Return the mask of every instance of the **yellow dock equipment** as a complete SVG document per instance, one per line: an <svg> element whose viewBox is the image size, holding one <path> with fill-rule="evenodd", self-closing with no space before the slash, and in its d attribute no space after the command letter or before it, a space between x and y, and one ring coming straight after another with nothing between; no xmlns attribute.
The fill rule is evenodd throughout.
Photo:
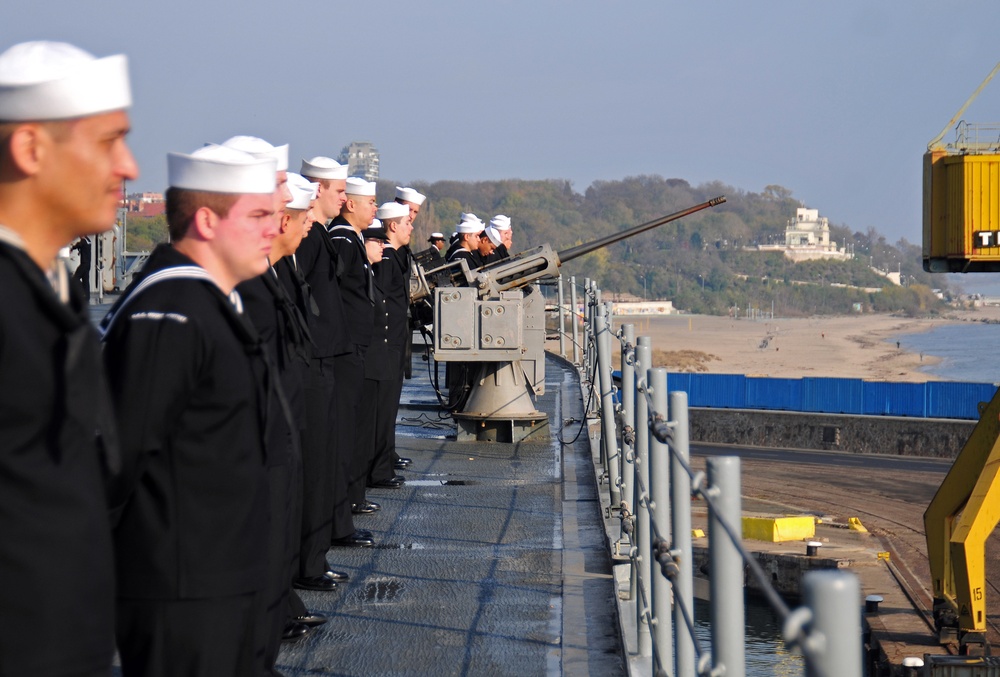
<svg viewBox="0 0 1000 677"><path fill-rule="evenodd" d="M974 124L961 121L956 126L956 138L953 143L943 144L942 139L1000 68L1000 62L935 139L929 145L923 159L923 266L927 272L1000 272L1000 124Z"/></svg>
<svg viewBox="0 0 1000 677"><path fill-rule="evenodd" d="M925 512L924 521L934 600L934 618L941 641L958 640L961 653L978 653L985 645L986 629L985 590L985 542L1000 519L1000 391L982 409L980 419Z"/></svg>

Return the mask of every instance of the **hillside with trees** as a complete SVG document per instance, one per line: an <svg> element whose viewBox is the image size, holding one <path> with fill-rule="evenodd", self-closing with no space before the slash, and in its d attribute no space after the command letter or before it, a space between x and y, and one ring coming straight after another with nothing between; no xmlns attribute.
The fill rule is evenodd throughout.
<svg viewBox="0 0 1000 677"><path fill-rule="evenodd" d="M512 180L472 182L445 181L412 184L429 197L417 221L413 248L423 248L430 233L436 231L451 235L463 212L474 212L485 220L500 212L511 217L514 227L514 251L522 251L546 242L559 251L663 216L725 194L727 202L569 262L563 269L564 274L595 278L606 293L672 301L678 309L698 313L725 314L753 308L785 316L851 313L857 307L866 312L898 312L913 315L939 312L944 305L930 290L947 284L942 276L932 276L922 271L920 246L901 240L892 245L872 227L860 233L845 225L831 225L831 238L840 247L851 246L856 258L845 262L828 260L794 263L777 253L745 250L748 245L783 241L785 225L802 204L782 186L769 186L761 193L746 192L715 181L694 187L682 179L667 179L657 176L637 176L618 181L597 181L580 194L565 180L532 181ZM129 222L129 249L146 248L166 239L164 225L132 217ZM379 202L392 197L396 183L390 181L378 182ZM894 285L871 268L900 273L904 286Z"/></svg>

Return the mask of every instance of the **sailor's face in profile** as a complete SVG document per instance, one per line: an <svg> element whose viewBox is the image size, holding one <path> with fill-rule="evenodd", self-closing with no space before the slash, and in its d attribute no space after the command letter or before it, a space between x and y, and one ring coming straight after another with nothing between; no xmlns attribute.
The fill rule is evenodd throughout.
<svg viewBox="0 0 1000 677"><path fill-rule="evenodd" d="M123 110L71 120L37 124L38 175L39 186L52 209L71 232L66 233L67 242L82 235L99 233L110 229L115 223L118 208L123 195L123 181L138 178L138 168L125 137L130 130L128 114Z"/></svg>

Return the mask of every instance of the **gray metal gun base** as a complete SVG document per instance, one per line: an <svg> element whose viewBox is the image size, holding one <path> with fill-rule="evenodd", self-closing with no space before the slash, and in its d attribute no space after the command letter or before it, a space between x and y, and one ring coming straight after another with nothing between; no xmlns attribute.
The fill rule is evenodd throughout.
<svg viewBox="0 0 1000 677"><path fill-rule="evenodd" d="M471 384L471 392L463 410L452 414L458 424L457 439L464 441L518 442L530 437L534 439L548 436L548 414L535 409L528 381L525 376L521 362L488 362L480 365L475 378Z"/></svg>
<svg viewBox="0 0 1000 677"><path fill-rule="evenodd" d="M550 434L548 416L543 412L536 412L531 416L519 416L499 418L472 414L456 413L451 414L457 423L457 441L480 441L514 443L526 440L539 441L543 438L548 438Z"/></svg>

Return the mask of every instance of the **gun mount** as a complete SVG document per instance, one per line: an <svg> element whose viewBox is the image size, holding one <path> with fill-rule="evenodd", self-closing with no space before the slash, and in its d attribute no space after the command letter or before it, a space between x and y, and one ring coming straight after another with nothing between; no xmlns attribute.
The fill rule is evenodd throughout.
<svg viewBox="0 0 1000 677"><path fill-rule="evenodd" d="M432 296L434 289L439 286L463 286L477 289L480 298L495 297L502 291L520 288L540 279L558 276L558 268L563 264L602 248L708 208L716 206L727 201L723 195L694 206L613 234L557 252L547 244L520 253L513 257L471 270L464 259L426 268L418 264L416 278L411 284L411 304Z"/></svg>
<svg viewBox="0 0 1000 677"><path fill-rule="evenodd" d="M544 300L531 284L536 281L557 277L562 264L597 250L726 201L724 195L686 209L592 241L557 252L546 244L477 269L470 269L464 260L425 267L426 256L417 255L418 264L410 286L413 317L418 319L422 331L431 334L434 360L442 362L479 363L475 372L462 379L449 375L450 386L465 389L466 397L461 411L452 413L459 424L459 439L488 439L500 441L514 441L543 434L547 429L546 415L534 409L532 396L544 395L544 351L545 331Z"/></svg>

